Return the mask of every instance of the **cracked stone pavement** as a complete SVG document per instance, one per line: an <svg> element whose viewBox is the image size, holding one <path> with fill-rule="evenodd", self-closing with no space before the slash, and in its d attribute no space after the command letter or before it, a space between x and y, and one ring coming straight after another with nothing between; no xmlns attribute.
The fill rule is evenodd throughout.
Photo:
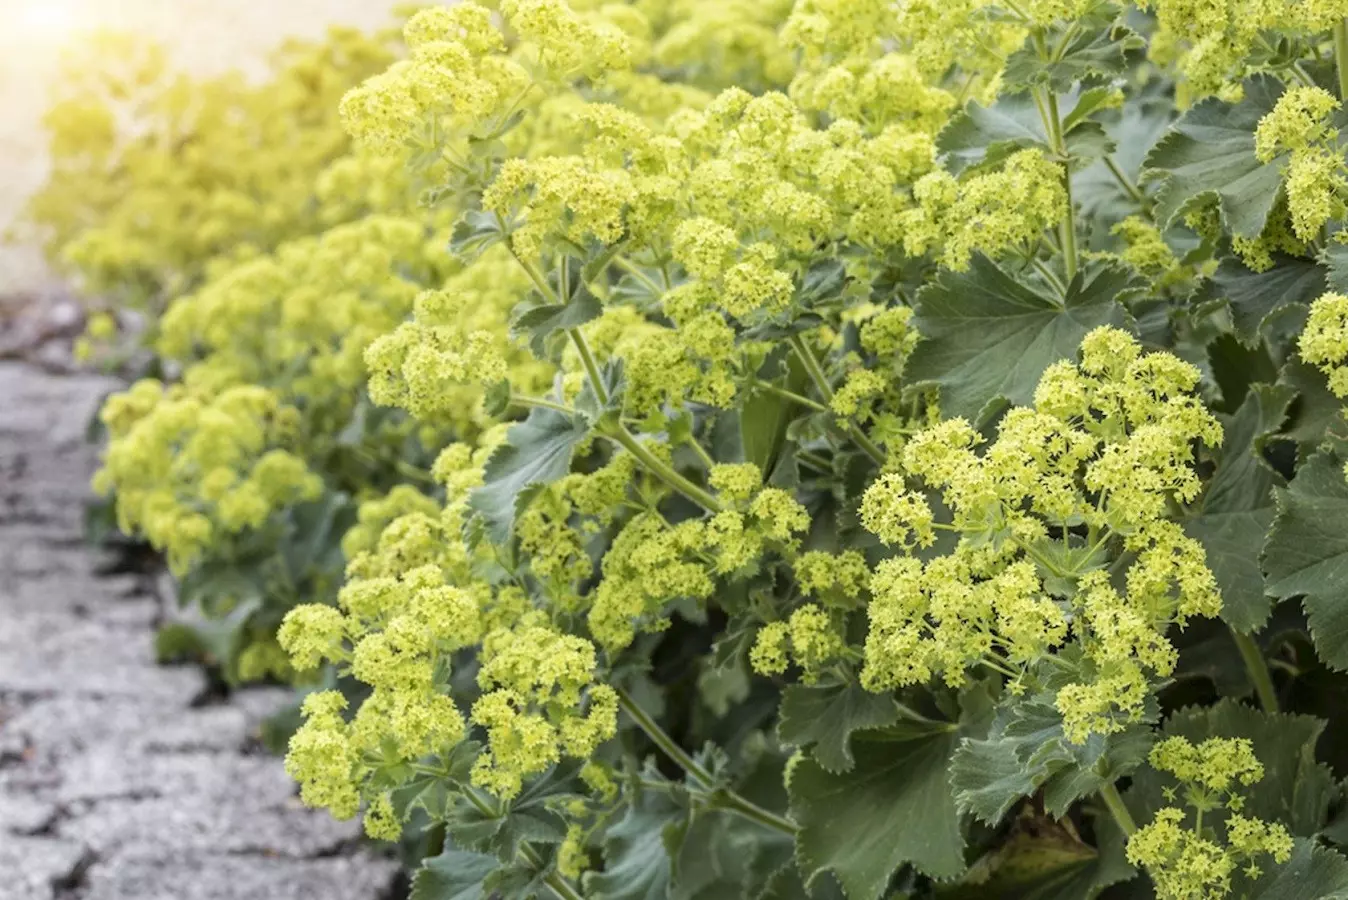
<svg viewBox="0 0 1348 900"><path fill-rule="evenodd" d="M151 582L142 576L98 574L98 554L82 541L83 506L97 453L83 441L85 426L103 394L117 386L112 380L86 375L53 375L21 363L0 364L0 900L385 900L393 895L397 867L360 842L358 826L303 808L279 761L256 747L258 723L284 699L284 691L250 690L216 699L195 667L159 667L152 656L153 627L161 608Z"/></svg>

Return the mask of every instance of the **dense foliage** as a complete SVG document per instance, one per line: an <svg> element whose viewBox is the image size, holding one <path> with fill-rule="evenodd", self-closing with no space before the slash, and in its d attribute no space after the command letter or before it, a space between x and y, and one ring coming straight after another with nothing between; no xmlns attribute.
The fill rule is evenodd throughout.
<svg viewBox="0 0 1348 900"><path fill-rule="evenodd" d="M171 381L143 380L105 406L111 440L97 486L115 493L121 523L166 552L188 595L230 624L217 654L237 677L272 673L314 686L286 760L306 799L386 840L416 832L429 852L413 883L416 900L480 897L1025 898L1326 898L1348 896L1342 699L1348 682L1348 468L1341 414L1348 391L1348 176L1339 143L1348 88L1348 8L1328 2L1121 5L1093 0L504 1L426 8L407 20L397 61L359 72L382 53L343 33L310 55L316 95L294 108L262 88L240 116L269 126L221 172L193 169L195 155L115 165L126 182L111 200L53 185L35 207L68 262L98 291L169 299L154 338ZM76 109L57 137L84 164L82 128L104 135L98 114ZM174 204L211 211L221 183L248 187L188 234Z"/></svg>

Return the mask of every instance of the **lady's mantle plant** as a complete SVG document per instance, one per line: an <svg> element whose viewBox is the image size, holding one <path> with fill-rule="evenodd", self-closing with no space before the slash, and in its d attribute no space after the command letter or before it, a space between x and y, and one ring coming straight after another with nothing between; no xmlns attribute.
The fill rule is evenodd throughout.
<svg viewBox="0 0 1348 900"><path fill-rule="evenodd" d="M140 386L107 407L116 436L104 475L125 513L190 571L221 537L251 534L339 479L328 449L351 422L350 366L361 356L385 454L438 452L427 483L348 482L366 501L343 544L347 578L334 603L303 603L287 613L276 635L298 673L333 671L359 690L311 692L286 762L309 803L363 819L372 836L425 835L429 848L413 897L1093 898L1332 898L1348 893L1340 783L1348 619L1348 502L1340 399L1348 389L1348 256L1341 228L1348 188L1339 141L1348 86L1348 9L1330 2L1124 5L1090 1L503 2L425 8L405 24L406 56L346 94L339 108L362 165L419 191L424 207L396 213L424 230L376 276L340 269L360 300L334 334L300 267L251 296L285 295L283 319L325 336L298 372L238 343L170 388ZM183 348L219 345L226 310L209 285L164 320ZM166 474L148 486L135 481L145 451Z"/></svg>

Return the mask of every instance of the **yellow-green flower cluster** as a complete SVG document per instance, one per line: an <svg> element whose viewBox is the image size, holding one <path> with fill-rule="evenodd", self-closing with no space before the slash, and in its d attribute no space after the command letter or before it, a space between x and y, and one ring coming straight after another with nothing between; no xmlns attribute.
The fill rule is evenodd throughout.
<svg viewBox="0 0 1348 900"><path fill-rule="evenodd" d="M196 292L175 302L163 317L155 349L183 366L180 385L166 389L152 382L111 400L105 410L111 437L98 489L114 492L123 526L142 529L154 544L168 548L180 575L232 535L261 527L278 508L319 495L326 460L352 416L366 376L363 354L369 342L398 325L412 307L417 282L433 282L449 259L420 221L376 215L281 245L274 253L218 269ZM161 508L167 496L216 525L209 533L185 524L170 527L148 512L147 501ZM201 447L220 440L219 453L235 455L222 463L203 459L204 448L183 456L182 446ZM496 321L499 343L504 343L504 312L488 307L475 310L475 318ZM410 427L393 421L382 427L393 444L404 442ZM250 475L253 457L269 460L256 476ZM388 277L400 269L406 278ZM227 416L229 428L216 420Z"/></svg>
<svg viewBox="0 0 1348 900"><path fill-rule="evenodd" d="M1341 0L1300 0L1290 3L1275 3L1268 0L1242 0L1218 6L1198 0L1148 0L1141 8L1155 11L1159 28L1151 40L1149 54L1155 62L1175 65L1186 80L1187 94L1192 100L1216 93L1227 99L1240 99L1242 79L1259 68L1258 52L1268 47L1261 33L1273 31L1305 35L1317 35L1325 32L1348 12Z"/></svg>
<svg viewBox="0 0 1348 900"><path fill-rule="evenodd" d="M884 560L875 571L870 587L873 596L868 609L870 627L865 647L865 662L860 681L869 691L886 692L900 686L924 683L937 673L953 686L964 684L969 668L998 651L1012 664L1023 665L1035 661L1066 638L1067 621L1063 612L1045 590L1033 564L1024 560L995 566L982 565L972 551L957 552L925 565L910 556Z"/></svg>
<svg viewBox="0 0 1348 900"><path fill-rule="evenodd" d="M148 378L108 400L100 414L111 438L93 485L101 494L116 490L119 527L128 533L142 533L155 548L166 551L171 569L180 576L189 569L223 536L261 527L276 510L288 504L316 498L322 490L321 478L310 472L303 458L286 449L294 442L300 414L265 388L251 385L233 386L214 396L203 396L181 386L169 387Z"/></svg>
<svg viewBox="0 0 1348 900"><path fill-rule="evenodd" d="M305 407L310 419L326 415L339 420L352 406L366 375L362 355L368 343L397 326L411 310L418 283L433 283L450 260L420 220L374 216L355 223L338 226L316 237L305 238L282 245L276 252L223 270L195 293L180 299L165 313L157 348L164 357L188 362L183 381L191 387L212 392L234 384L265 384ZM406 278L390 278L390 271L404 271Z"/></svg>
<svg viewBox="0 0 1348 900"><path fill-rule="evenodd" d="M1265 273L1275 265L1275 254L1306 255L1310 245L1296 234L1294 222L1287 198L1283 197L1276 202L1264 228L1257 236L1250 238L1233 235L1231 239L1231 248L1252 271ZM1307 207L1307 212L1314 212L1313 207Z"/></svg>
<svg viewBox="0 0 1348 900"><path fill-rule="evenodd" d="M1288 208L1293 232L1302 242L1318 238L1321 229L1330 218L1342 214L1343 204L1341 197L1348 186L1343 174L1344 161L1337 145L1337 134L1332 120L1341 103L1330 94L1319 87L1296 86L1288 89L1279 99L1273 110L1259 121L1255 134L1255 155L1261 162L1269 162L1282 153L1290 154L1284 168Z"/></svg>
<svg viewBox="0 0 1348 900"><path fill-rule="evenodd" d="M654 37L648 55L633 47L633 64L653 62L664 68L683 72L690 83L714 90L733 85L748 87L777 87L785 84L796 70L795 59L779 37L779 29L793 5L792 0L674 0L670 2L644 2L637 5L646 18ZM627 26L628 37L637 43L636 29Z"/></svg>
<svg viewBox="0 0 1348 900"><path fill-rule="evenodd" d="M635 417L646 417L665 405L682 406L688 400L720 408L728 408L736 396L737 388L734 365L738 356L734 332L719 313L708 309L676 329L649 329L645 334L623 343L629 345L619 349L616 355L625 361L628 389L624 399L625 408Z"/></svg>
<svg viewBox="0 0 1348 900"><path fill-rule="evenodd" d="M297 607L287 615L277 636L299 671L331 662L374 690L348 721L329 708L306 708L306 723L292 740L287 766L303 786L305 802L331 808L336 816L353 816L362 800L367 803L366 826L374 837L396 837L400 822L383 810L381 797L407 773L406 765L425 756L447 755L474 724L484 729L488 744L471 769L472 782L508 800L519 792L525 780L567 756L586 760L616 729L616 694L595 681L596 651L589 641L560 631L522 588L491 584L481 578L494 556L489 545L472 549L461 539L470 491L482 482L482 467L501 438L499 429L485 433L477 449L461 443L447 446L433 468L448 497L443 505L404 485L362 504L357 523L342 542L350 561L337 608L314 604ZM603 516L627 487L630 464L622 457L590 476L572 476L566 495L577 511ZM466 648L475 648L481 696L471 705L467 721L449 694L452 655Z"/></svg>
<svg viewBox="0 0 1348 900"><path fill-rule="evenodd" d="M804 594L820 598L826 607L848 609L856 605L870 580L870 571L863 554L854 550L848 550L836 555L822 551L807 551L794 559L793 570L797 585Z"/></svg>
<svg viewBox="0 0 1348 900"><path fill-rule="evenodd" d="M1301 355L1304 360L1316 366L1327 376L1329 389L1339 398L1348 398L1348 297L1338 293L1331 292L1323 295L1312 303L1308 319L1298 344Z"/></svg>
<svg viewBox="0 0 1348 900"><path fill-rule="evenodd" d="M553 366L536 358L508 338L508 319L529 281L505 250L498 246L443 281L438 289L415 293L407 306L412 318L393 327L363 348L363 365L371 398L377 404L400 407L429 422L450 425L457 433L469 435L490 424L479 407L483 388L508 377L515 389L527 395L543 388L552 378Z"/></svg>
<svg viewBox="0 0 1348 900"><path fill-rule="evenodd" d="M474 564L479 560L461 538L468 515L467 504L470 491L482 483L482 467L503 438L503 428L494 428L482 434L475 447L464 443L450 444L440 453L433 467L434 479L445 487L445 500L441 504L409 485L397 485L385 495L369 498L358 507L357 522L344 536L341 545L347 561L348 586L367 579L396 578L413 568L436 566L448 583L468 583L473 580ZM494 627L495 620L489 619L489 626Z"/></svg>
<svg viewBox="0 0 1348 900"><path fill-rule="evenodd" d="M844 361L850 366L859 361L864 365L849 370L843 383L838 387L829 403L830 409L841 418L863 423L874 423L874 433L878 438L890 433L892 429L903 430L908 423L892 412L902 402L904 385L902 375L909 355L918 342L919 334L911 326L912 308L905 306L882 308L871 306L856 310L854 320L860 323L860 345L870 358L859 360L860 354L848 354Z"/></svg>
<svg viewBox="0 0 1348 900"><path fill-rule="evenodd" d="M1075 741L1116 730L1140 714L1152 673L1164 677L1174 669L1176 654L1165 635L1169 625L1220 612L1220 597L1202 547L1167 517L1171 500L1192 501L1201 489L1192 454L1195 440L1214 446L1222 438L1219 424L1192 393L1199 376L1195 368L1166 353L1143 354L1133 336L1103 327L1083 339L1080 364L1063 361L1048 368L1036 391L1034 408L1014 408L1001 420L996 439L979 453L980 435L963 419L950 420L915 434L902 451L902 473L886 473L868 490L861 508L862 521L883 541L909 548L931 545L937 525L927 498L907 485L914 478L940 493L960 540L953 551L925 562L906 555L881 562L872 578L863 684L876 692L925 681L938 674L953 686L963 683L971 666L984 665L1019 675L1071 636L1079 643L1091 668L1087 678L1062 688L1056 699L1068 734ZM1122 593L1108 579L1109 542L1135 556L1125 573ZM1072 537L1073 526L1085 529L1085 537Z"/></svg>
<svg viewBox="0 0 1348 900"><path fill-rule="evenodd" d="M588 640L555 631L541 615L528 615L512 629L492 632L484 639L478 683L487 693L473 705L472 720L487 730L490 750L479 757L473 769L473 781L501 797L513 797L520 789L524 778L544 771L563 755L584 760L616 732L617 694L609 685L594 684L595 648Z"/></svg>
<svg viewBox="0 0 1348 900"><path fill-rule="evenodd" d="M361 578L348 584L340 596L341 609L312 605L297 607L288 614L278 636L297 668L312 668L325 660L342 664L374 690L348 722L306 707L306 723L292 740L287 766L304 788L305 802L329 807L341 818L354 814L358 797L370 798L371 778L424 756L447 753L465 734L465 722L447 692L449 656L459 648L481 644L479 683L486 693L472 706L471 721L487 730L488 750L478 757L472 773L473 782L507 799L517 794L524 778L548 768L563 753L585 759L616 729L616 696L605 686L593 684L594 648L585 640L556 632L535 614L521 614L513 591L506 589L499 598L484 584L461 587L448 584L437 565L423 565L396 577ZM491 607L510 606L513 625L489 627Z"/></svg>
<svg viewBox="0 0 1348 900"><path fill-rule="evenodd" d="M629 646L639 631L660 631L668 625L669 607L678 600L706 601L715 589L717 576L730 576L750 569L771 549L793 549L798 535L809 527L809 514L789 493L777 487L761 487L761 473L749 463L714 467L713 478L728 506L705 519L691 519L672 525L657 513L643 513L633 517L615 537L602 562L603 579L593 594L587 620L592 634L607 651L615 652Z"/></svg>
<svg viewBox="0 0 1348 900"><path fill-rule="evenodd" d="M1067 208L1067 196L1063 186L1064 170L1039 150L1022 150L1007 159L1000 170L975 175L960 182L940 169L921 178L913 188L918 205L903 214L901 228L905 250L911 255L919 256L931 249L938 250L942 265L955 270L964 270L975 250L994 257L1017 246L1036 241L1046 229L1062 218Z"/></svg>
<svg viewBox="0 0 1348 900"><path fill-rule="evenodd" d="M408 19L403 35L411 54L349 92L341 101L341 116L347 128L360 145L380 153L399 154L416 149L427 149L450 137L457 153L467 149L466 135L482 129L494 134L524 99L533 82L599 76L609 70L626 68L630 62L629 39L622 29L602 15L575 11L563 0L504 0L500 11L519 44L507 53L506 40L487 8L471 2L423 9ZM456 163L441 159L438 167L452 169Z"/></svg>
<svg viewBox="0 0 1348 900"><path fill-rule="evenodd" d="M889 125L901 124L907 127L890 133L907 135L934 134L942 126L956 105L955 96L933 83L912 55L892 52L876 58L855 57L821 71L803 70L792 82L789 95L806 109L825 112L835 119L861 122L872 133L882 131Z"/></svg>
<svg viewBox="0 0 1348 900"><path fill-rule="evenodd" d="M173 295L194 286L215 257L245 258L342 220L314 203L313 177L348 151L350 145L337 117L336 103L345 91L389 64L393 56L386 36L335 27L321 43L289 42L274 56L267 81L253 84L237 73L199 80L169 71L165 49L126 34L101 34L70 55L58 84L58 101L46 118L53 172L46 188L30 201L28 219L44 232L49 257L77 278L84 291L158 309ZM366 211L353 206L347 218Z"/></svg>
<svg viewBox="0 0 1348 900"><path fill-rule="evenodd" d="M1337 397L1348 400L1348 297L1335 292L1329 292L1318 298L1312 303L1307 321L1298 342L1298 349L1303 360L1316 366L1326 376L1328 389ZM1348 478L1348 463L1343 469Z"/></svg>
<svg viewBox="0 0 1348 900"><path fill-rule="evenodd" d="M520 516L516 528L521 550L527 556L529 570L538 580L551 608L569 611L582 609L586 603L580 592L580 583L592 574L594 566L585 544L594 534L611 523L624 506L637 473L634 461L628 454L617 454L605 465L588 474L573 473L547 488Z"/></svg>
<svg viewBox="0 0 1348 900"><path fill-rule="evenodd" d="M931 85L956 65L968 72L995 71L1007 54L1020 45L1026 32L1023 26L980 14L989 4L979 0L939 3L922 0L901 4L875 1L840 3L835 0L799 0L782 30L784 41L801 50L804 65L796 83L846 81L839 72L864 79L870 68L886 68L885 58L895 54L895 47L910 57L917 70ZM889 97L889 102L909 103L915 92L904 91L907 97ZM826 92L837 95L846 87L825 88ZM883 80L894 79L894 73L886 72L878 76ZM1035 9L1052 4L1027 4Z"/></svg>
<svg viewBox="0 0 1348 900"><path fill-rule="evenodd" d="M1159 229L1145 218L1136 215L1126 217L1111 228L1111 234L1120 237L1126 246L1119 255L1122 260L1144 274L1162 283L1167 280L1165 276L1171 275L1179 263L1173 251L1165 242Z"/></svg>
<svg viewBox="0 0 1348 900"><path fill-rule="evenodd" d="M786 622L771 622L760 629L750 655L751 666L758 674L779 675L786 671L790 662L794 662L802 671L802 680L809 685L816 682L826 666L844 657L847 651L839 618L832 616L816 604L810 603L795 609Z"/></svg>
<svg viewBox="0 0 1348 900"><path fill-rule="evenodd" d="M622 649L633 641L638 631L658 631L669 625L665 607L679 599L705 601L715 589L707 547L707 526L702 520L691 520L672 526L656 513L647 513L633 518L614 539L602 562L603 579L593 594L588 619L590 631L601 645L610 650Z"/></svg>
<svg viewBox="0 0 1348 900"><path fill-rule="evenodd" d="M1292 854L1292 838L1284 826L1236 813L1244 803L1237 786L1250 786L1262 779L1264 771L1247 739L1212 738L1195 745L1180 736L1161 740L1152 750L1149 761L1154 768L1174 775L1184 793L1186 804L1198 812L1192 828L1184 826L1189 814L1177 807L1166 807L1158 811L1151 822L1134 832L1127 844L1128 861L1147 869L1160 900L1218 900L1231 894L1231 877L1242 864L1249 877L1256 877L1262 872L1255 858L1268 854L1275 863L1285 863ZM1224 807L1232 811L1224 815L1225 840L1211 828L1203 829L1203 814Z"/></svg>
<svg viewBox="0 0 1348 900"><path fill-rule="evenodd" d="M452 388L466 384L489 386L505 378L508 367L495 345L497 336L488 330L461 331L456 324L466 311L466 299L444 290L422 292L415 300L415 318L375 341L365 352L365 361L370 371L371 399L382 405L404 407L417 417L426 417L452 409L457 397Z"/></svg>

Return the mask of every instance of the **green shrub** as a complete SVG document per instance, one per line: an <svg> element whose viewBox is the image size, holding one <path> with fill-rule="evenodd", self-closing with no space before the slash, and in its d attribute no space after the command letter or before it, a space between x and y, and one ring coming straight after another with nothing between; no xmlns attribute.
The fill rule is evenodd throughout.
<svg viewBox="0 0 1348 900"><path fill-rule="evenodd" d="M432 851L415 877L414 897L1049 897L1332 898L1348 891L1340 828L1343 670L1348 667L1348 494L1341 398L1348 388L1347 278L1343 245L1347 9L1323 6L975 2L617 3L503 0L496 12L470 3L420 11L405 24L406 56L346 94L339 107L359 159L419 193L422 207L357 221L213 277L165 317L162 352L188 362L180 385L141 385L106 410L114 435L104 472L123 514L191 574L280 521L305 538L298 514L322 490L365 495L335 600L294 606L275 634L297 674L334 672L364 685L360 697L314 691L286 761L308 802L363 821L375 838L426 828ZM386 479L331 462L356 420ZM427 454L430 483L392 484Z"/></svg>

